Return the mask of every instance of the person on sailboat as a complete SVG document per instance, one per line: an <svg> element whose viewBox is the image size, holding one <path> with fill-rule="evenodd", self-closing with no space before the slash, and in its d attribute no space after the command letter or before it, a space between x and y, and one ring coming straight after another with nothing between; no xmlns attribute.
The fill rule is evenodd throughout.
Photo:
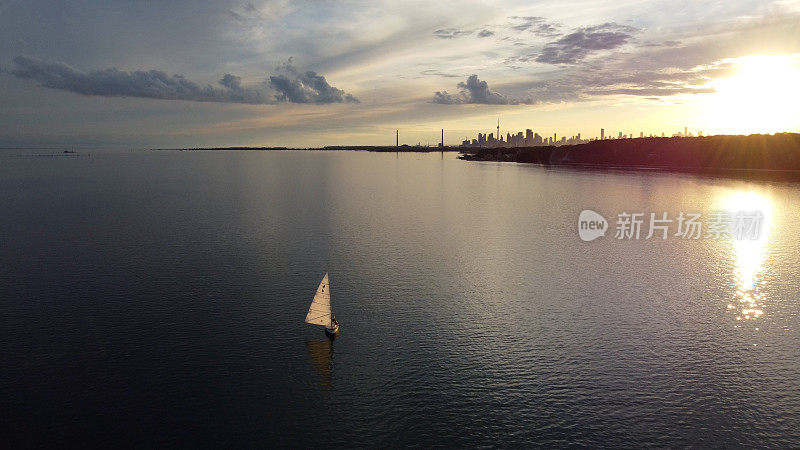
<svg viewBox="0 0 800 450"><path fill-rule="evenodd" d="M331 323L334 329L338 326L338 322L333 314L331 318Z"/></svg>

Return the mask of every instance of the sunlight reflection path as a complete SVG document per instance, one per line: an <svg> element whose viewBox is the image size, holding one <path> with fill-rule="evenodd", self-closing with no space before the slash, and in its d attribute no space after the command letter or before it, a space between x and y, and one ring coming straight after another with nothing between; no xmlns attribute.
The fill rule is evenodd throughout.
<svg viewBox="0 0 800 450"><path fill-rule="evenodd" d="M722 198L721 206L724 211L735 214L741 211L748 212L760 212L762 216L757 239L738 239L730 237L731 246L735 257L735 277L737 288L734 300L726 306L736 315L737 321L754 320L760 318L764 313L764 307L767 302L764 277L765 268L763 264L768 248L772 219L772 202L770 198L761 194L750 191L739 191Z"/></svg>

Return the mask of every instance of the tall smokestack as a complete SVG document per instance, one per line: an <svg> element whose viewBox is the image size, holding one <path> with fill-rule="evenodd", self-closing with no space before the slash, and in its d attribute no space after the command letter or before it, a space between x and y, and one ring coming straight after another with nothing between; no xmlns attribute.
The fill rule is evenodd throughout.
<svg viewBox="0 0 800 450"><path fill-rule="evenodd" d="M399 147L399 130L396 130L396 147Z"/></svg>
<svg viewBox="0 0 800 450"><path fill-rule="evenodd" d="M441 146L444 147L444 131L442 128L441 133Z"/></svg>

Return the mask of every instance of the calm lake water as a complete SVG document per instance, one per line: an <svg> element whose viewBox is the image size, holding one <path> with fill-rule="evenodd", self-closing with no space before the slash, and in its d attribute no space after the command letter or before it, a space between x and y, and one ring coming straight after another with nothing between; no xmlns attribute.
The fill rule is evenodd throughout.
<svg viewBox="0 0 800 450"><path fill-rule="evenodd" d="M526 165L465 162L437 154L396 155L359 152L110 152L65 156L49 150L1 150L0 155L0 380L2 441L12 447L50 443L66 445L307 446L358 447L410 445L421 446L752 446L798 447L800 440L800 190L796 185L660 174L555 170ZM764 211L762 234L757 241L646 239L648 219L639 240L614 240L615 217L622 212L707 214L728 208ZM330 273L333 309L343 328L332 346L320 329L301 322L324 272ZM611 229L604 238L584 243L577 235L577 217L586 208L608 217Z"/></svg>

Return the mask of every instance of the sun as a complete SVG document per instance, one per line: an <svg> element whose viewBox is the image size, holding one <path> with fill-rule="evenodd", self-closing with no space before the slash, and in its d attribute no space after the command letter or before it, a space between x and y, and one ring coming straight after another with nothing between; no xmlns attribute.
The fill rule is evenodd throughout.
<svg viewBox="0 0 800 450"><path fill-rule="evenodd" d="M704 113L708 131L712 134L740 134L790 132L800 131L800 54L785 54L783 55L755 55L723 60L721 64L730 64L734 69L734 74L727 78L716 79L709 84L717 91L708 97Z"/></svg>

